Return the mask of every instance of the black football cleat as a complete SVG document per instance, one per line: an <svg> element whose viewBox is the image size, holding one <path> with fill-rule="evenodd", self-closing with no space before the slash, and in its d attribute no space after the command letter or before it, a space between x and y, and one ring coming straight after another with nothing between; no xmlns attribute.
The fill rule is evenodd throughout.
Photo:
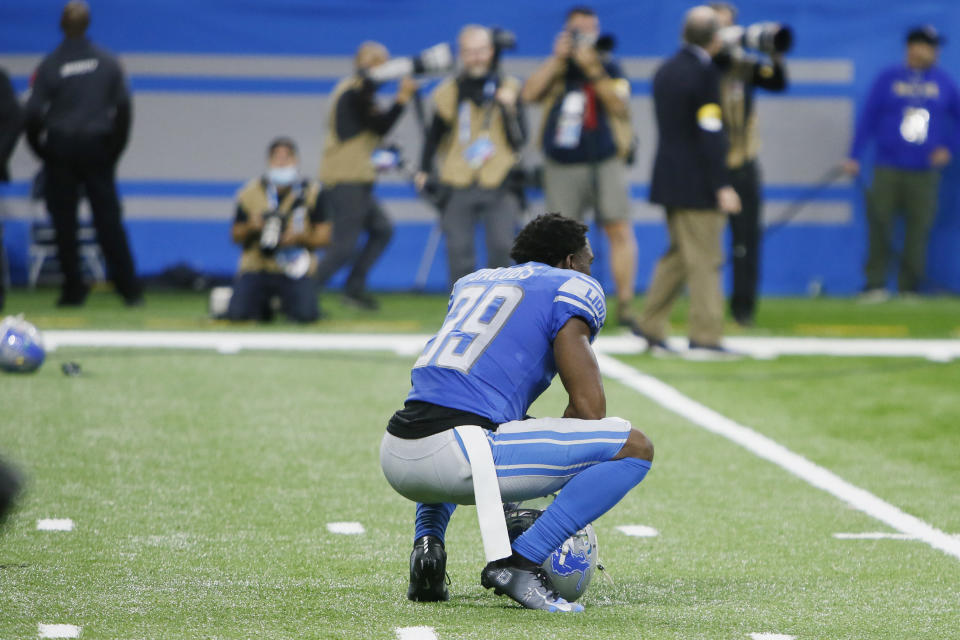
<svg viewBox="0 0 960 640"><path fill-rule="evenodd" d="M481 584L484 588L493 589L496 595L506 595L525 608L542 610L550 612L566 612L573 613L585 611L583 605L566 601L555 592L547 575L542 568L515 552L510 557L488 563L481 573Z"/></svg>
<svg viewBox="0 0 960 640"><path fill-rule="evenodd" d="M446 564L446 554L443 543L436 537L428 535L416 540L410 558L410 579L407 597L410 601L426 602L449 601L449 593L447 585Z"/></svg>

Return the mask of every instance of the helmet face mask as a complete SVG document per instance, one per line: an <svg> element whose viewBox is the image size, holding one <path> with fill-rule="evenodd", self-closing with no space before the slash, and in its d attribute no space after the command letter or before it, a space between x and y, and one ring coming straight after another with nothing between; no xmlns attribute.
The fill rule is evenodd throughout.
<svg viewBox="0 0 960 640"><path fill-rule="evenodd" d="M599 554L596 534L591 524L587 525L571 536L545 560L541 567L547 573L554 588L558 594L569 602L575 601L585 593L599 564ZM517 508L509 504L505 514L508 532L511 542L529 528L544 511L530 508Z"/></svg>
<svg viewBox="0 0 960 640"><path fill-rule="evenodd" d="M45 358L45 351L41 335L37 328L32 324L24 320L22 316L8 316L0 322L0 370L15 373L28 373L37 370L42 364Z"/></svg>

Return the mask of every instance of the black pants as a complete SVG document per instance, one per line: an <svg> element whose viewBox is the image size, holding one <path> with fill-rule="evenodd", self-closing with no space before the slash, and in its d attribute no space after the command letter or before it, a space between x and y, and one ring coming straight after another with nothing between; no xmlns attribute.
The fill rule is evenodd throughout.
<svg viewBox="0 0 960 640"><path fill-rule="evenodd" d="M121 218L121 206L115 184L115 158L106 137L67 136L50 133L44 160L46 205L55 227L59 261L64 278L63 291L65 295L73 295L85 290L79 265L77 244L78 208L81 185L92 209L94 227L107 264L108 273L120 294L127 300L134 300L142 294L142 288L136 276L133 260Z"/></svg>
<svg viewBox="0 0 960 640"><path fill-rule="evenodd" d="M338 270L352 262L351 270L346 282L344 291L349 295L362 293L366 288L366 282L369 271L388 245L393 233L393 226L373 196L373 184L337 184L325 192L334 230L332 241L319 263L316 277L318 285L323 287ZM361 249L357 246L363 231L367 231L367 239Z"/></svg>
<svg viewBox="0 0 960 640"><path fill-rule="evenodd" d="M274 296L280 296L282 312L293 322L312 322L317 320L319 315L315 283L309 278L294 279L280 273L241 273L235 281L233 293L228 307L227 318L234 321L249 320L267 321L271 318L272 313L269 307L270 299Z"/></svg>
<svg viewBox="0 0 960 640"><path fill-rule="evenodd" d="M742 208L740 214L729 216L732 235L732 249L733 283L730 307L733 317L738 321L749 321L753 319L756 309L757 288L759 275L760 247L762 230L761 223L761 210L762 206L759 169L755 161L750 161L739 168L730 170L731 185L740 197Z"/></svg>
<svg viewBox="0 0 960 640"><path fill-rule="evenodd" d="M5 285L7 277L6 271L6 258L3 240L3 226L1 221L0 224L0 312L4 308L5 298Z"/></svg>

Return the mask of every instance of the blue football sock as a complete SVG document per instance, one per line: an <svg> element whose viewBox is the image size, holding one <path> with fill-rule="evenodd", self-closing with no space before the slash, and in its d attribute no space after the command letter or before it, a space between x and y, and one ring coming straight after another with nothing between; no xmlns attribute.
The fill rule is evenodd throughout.
<svg viewBox="0 0 960 640"><path fill-rule="evenodd" d="M436 536L443 543L445 532L451 516L457 506L452 503L445 503L429 504L417 503L415 527L415 541L426 535Z"/></svg>
<svg viewBox="0 0 960 640"><path fill-rule="evenodd" d="M620 501L628 491L641 482L651 467L651 461L634 458L625 458L597 464L578 474L566 484L556 499L526 532L517 538L512 545L515 552L539 565L570 536L607 511Z"/></svg>

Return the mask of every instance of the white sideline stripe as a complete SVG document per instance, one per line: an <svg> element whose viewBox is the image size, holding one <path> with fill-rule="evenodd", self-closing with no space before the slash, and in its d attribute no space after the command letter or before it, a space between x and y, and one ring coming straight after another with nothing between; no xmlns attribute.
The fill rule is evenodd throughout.
<svg viewBox="0 0 960 640"><path fill-rule="evenodd" d="M414 627L399 627L395 630L397 640L439 640L435 632L434 628L427 626L416 626Z"/></svg>
<svg viewBox="0 0 960 640"><path fill-rule="evenodd" d="M865 490L855 486L824 468L791 451L773 440L716 412L684 395L676 389L607 355L597 354L601 373L634 389L665 408L716 434L720 435L742 446L756 455L785 469L812 485L833 495L859 510L904 534L910 535L960 560L960 540L955 538L886 502Z"/></svg>
<svg viewBox="0 0 960 640"><path fill-rule="evenodd" d="M808 355L858 357L916 357L945 362L960 358L960 339L915 339L893 338L874 339L858 338L776 337L742 337L724 337L723 346L758 359L768 359L784 356ZM632 335L602 336L596 340L597 350L607 354L626 355L643 353L647 347L644 340ZM688 341L684 338L672 337L667 340L668 346L680 352L686 351Z"/></svg>
<svg viewBox="0 0 960 640"><path fill-rule="evenodd" d="M644 525L621 525L616 527L616 529L628 536L637 537L655 537L659 535L659 531L652 527Z"/></svg>
<svg viewBox="0 0 960 640"><path fill-rule="evenodd" d="M38 623L38 637L43 638L79 638L81 631L81 626L66 624L50 624Z"/></svg>
<svg viewBox="0 0 960 640"><path fill-rule="evenodd" d="M864 533L835 533L831 536L837 539L862 540L875 540L882 539L905 540L916 540L917 538L912 535L900 533L874 532L866 532Z"/></svg>
<svg viewBox="0 0 960 640"><path fill-rule="evenodd" d="M772 633L751 633L750 636L753 640L795 640L796 636L784 634Z"/></svg>
<svg viewBox="0 0 960 640"><path fill-rule="evenodd" d="M70 519L39 519L37 522L36 529L42 531L72 531L74 528L74 522Z"/></svg>
<svg viewBox="0 0 960 640"><path fill-rule="evenodd" d="M344 535L359 535L365 533L365 529L360 522L354 522L333 522L327 523L327 529L332 533Z"/></svg>
<svg viewBox="0 0 960 640"><path fill-rule="evenodd" d="M62 346L91 347L210 349L232 354L244 349L310 351L337 350L360 351L388 351L403 355L419 354L432 335L419 334L316 334L220 332L51 330L43 332L45 344L50 351ZM960 340L804 338L779 337L729 337L723 343L730 348L756 358L765 359L785 355L916 357L945 362L960 357ZM647 346L643 340L631 335L598 337L595 348L602 354L641 354ZM669 344L682 351L686 348L686 340L672 337Z"/></svg>

